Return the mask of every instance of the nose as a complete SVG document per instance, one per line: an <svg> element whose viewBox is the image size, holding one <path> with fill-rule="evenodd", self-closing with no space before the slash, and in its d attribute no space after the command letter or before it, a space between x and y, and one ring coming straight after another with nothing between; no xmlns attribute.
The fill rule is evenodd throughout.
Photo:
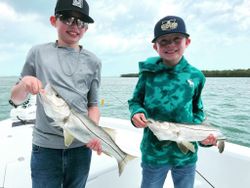
<svg viewBox="0 0 250 188"><path fill-rule="evenodd" d="M78 27L76 26L78 26L77 21L78 20L74 18L69 25L73 27L74 26Z"/></svg>

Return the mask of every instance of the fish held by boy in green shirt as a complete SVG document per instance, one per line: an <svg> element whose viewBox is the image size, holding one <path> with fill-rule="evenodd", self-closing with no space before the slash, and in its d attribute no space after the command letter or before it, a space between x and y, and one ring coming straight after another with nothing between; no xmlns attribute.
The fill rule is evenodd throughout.
<svg viewBox="0 0 250 188"><path fill-rule="evenodd" d="M195 152L195 150L194 145L190 142L202 141L208 137L211 134L215 136L218 142L218 149L221 154L224 150L224 145L225 147L224 140L226 139L225 137L220 130L215 128L210 125L202 123L197 125L191 124L184 124L169 122L162 122L156 121L149 119L147 126L161 142L163 140L175 141L180 150L184 153L186 153L189 151Z"/></svg>

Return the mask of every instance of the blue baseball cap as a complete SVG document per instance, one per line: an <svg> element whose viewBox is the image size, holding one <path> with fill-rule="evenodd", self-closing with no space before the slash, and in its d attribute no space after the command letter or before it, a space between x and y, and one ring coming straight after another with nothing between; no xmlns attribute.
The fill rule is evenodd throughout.
<svg viewBox="0 0 250 188"><path fill-rule="evenodd" d="M94 21L89 15L89 7L88 3L84 0L57 0L56 6L55 9L55 15L60 13L64 13L74 11L79 12L82 18L82 20L88 23L94 23Z"/></svg>
<svg viewBox="0 0 250 188"><path fill-rule="evenodd" d="M155 26L154 31L154 38L152 41L153 43L160 37L164 35L175 33L180 33L186 35L188 38L189 36L189 34L187 33L185 24L183 19L179 17L175 16L166 16L158 21Z"/></svg>

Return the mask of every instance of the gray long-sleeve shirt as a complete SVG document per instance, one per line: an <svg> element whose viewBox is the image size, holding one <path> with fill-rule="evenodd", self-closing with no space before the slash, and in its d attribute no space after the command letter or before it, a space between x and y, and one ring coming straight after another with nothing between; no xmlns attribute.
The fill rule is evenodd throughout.
<svg viewBox="0 0 250 188"><path fill-rule="evenodd" d="M73 109L81 113L87 113L88 107L98 105L98 93L100 81L101 62L95 55L85 49L81 49L79 52L72 48L64 47L58 47L56 43L48 43L33 47L29 52L21 74L21 78L27 75L34 76L41 80L44 86L49 82L57 92L67 103ZM43 147L59 149L65 149L62 129L56 126L53 120L46 116L39 95L37 98L37 106L36 123L33 132L33 144ZM75 140L70 147L71 148L83 145L80 141Z"/></svg>

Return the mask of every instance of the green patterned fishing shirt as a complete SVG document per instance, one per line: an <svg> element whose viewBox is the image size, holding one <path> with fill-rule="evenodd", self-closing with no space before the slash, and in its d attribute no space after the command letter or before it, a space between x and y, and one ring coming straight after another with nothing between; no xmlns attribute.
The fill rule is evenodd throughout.
<svg viewBox="0 0 250 188"><path fill-rule="evenodd" d="M204 120L203 106L201 98L201 94L205 81L205 77L201 71L190 65L183 56L178 64L172 67L165 65L160 57L152 57L143 62L139 62L139 78L133 94L133 98L128 101L131 114L131 119L135 113L144 113L148 119L149 118L160 121L165 121L182 123L199 124ZM196 152L194 153L190 151L186 154L182 153L175 142L167 141L159 141L149 128L145 128L140 148L142 153L142 161L147 164L156 165L160 165L169 164L175 166L183 166L189 164L194 164L197 160L197 153L198 145L194 141Z"/></svg>

